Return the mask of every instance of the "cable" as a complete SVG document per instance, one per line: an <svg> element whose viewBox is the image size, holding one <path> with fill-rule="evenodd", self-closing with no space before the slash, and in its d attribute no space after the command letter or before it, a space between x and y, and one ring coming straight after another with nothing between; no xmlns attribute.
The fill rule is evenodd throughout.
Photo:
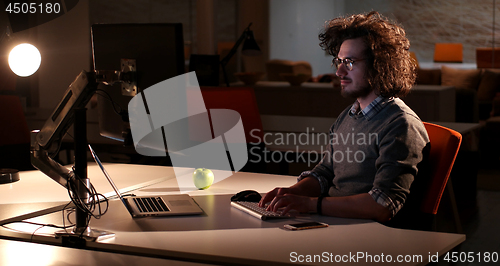
<svg viewBox="0 0 500 266"><path fill-rule="evenodd" d="M99 219L106 213L109 207L109 200L104 196L96 191L92 184L88 187L78 176L68 180L68 185L67 187L71 202L65 205L61 211L62 215L63 225L47 224L25 221L13 221L1 224L0 226L10 230L20 231L6 226L7 224L18 223L23 223L40 226L31 235L31 241L38 230L44 227L51 227L65 230L76 225L70 221L70 215L78 208L86 214L86 220L85 227L79 236L81 239L88 226L92 217ZM88 199L83 199L79 196L77 183L83 185L89 196ZM68 207L72 203L76 206L68 208ZM106 203L106 207L101 207L102 203ZM70 225L66 225L66 220L69 221ZM66 218L65 217L65 211L67 211Z"/></svg>
<svg viewBox="0 0 500 266"><path fill-rule="evenodd" d="M34 236L38 230L44 227L45 227L45 225L41 225L40 227L33 231L33 233L32 233L30 238L30 242L34 242L33 241Z"/></svg>
<svg viewBox="0 0 500 266"><path fill-rule="evenodd" d="M9 228L4 225L6 225L16 223L23 223L40 226L46 227L50 227L54 228L63 229L68 228L73 226L74 225L62 226L51 224L45 224L33 222L25 221L12 221L0 225L0 226L5 228L7 229L14 230L16 229Z"/></svg>
<svg viewBox="0 0 500 266"><path fill-rule="evenodd" d="M97 89L96 92L96 94L99 94L104 97L104 98L112 103L113 111L114 109L115 113L121 115L124 109L115 101L113 99L109 93L104 90L100 89Z"/></svg>
<svg viewBox="0 0 500 266"><path fill-rule="evenodd" d="M0 225L2 227L6 229L20 232L24 233L26 232L22 231L12 228L7 227L6 225L11 224L18 223L22 223L40 226L35 230L33 231L30 238L30 242L33 242L33 239L37 231L43 228L44 227L49 227L61 229L67 230L66 229L75 226L73 225L67 225L69 226L64 225L64 219L63 221L63 226L51 224L45 224L33 222L25 221L13 221L6 223Z"/></svg>
<svg viewBox="0 0 500 266"><path fill-rule="evenodd" d="M68 181L68 189L69 195L72 201L80 210L84 211L93 217L98 219L106 213L109 204L107 198L103 195L97 192L91 183L89 187L84 183L82 179L75 175L75 177ZM85 188L86 192L90 197L87 199L82 199L78 192L78 184L74 183L76 181ZM101 207L101 202L106 202L106 208L103 213ZM96 209L96 205L99 210L98 214L93 214ZM98 198L102 196L102 200Z"/></svg>
<svg viewBox="0 0 500 266"><path fill-rule="evenodd" d="M62 211L63 215L63 224L62 226L51 224L44 224L35 222L23 221L12 221L1 224L0 225L0 226L5 228L7 229L16 230L11 228L5 227L5 225L16 223L24 223L33 225L37 225L46 227L50 227L62 229L68 228L74 226L74 224L66 226L64 222L64 211L69 208L68 207L71 203L70 201L69 203L65 205L61 211Z"/></svg>
<svg viewBox="0 0 500 266"><path fill-rule="evenodd" d="M85 228L81 231L80 237L82 237L85 230L88 226L92 217L99 219L106 213L109 207L109 203L107 198L103 195L97 192L92 184L87 185L82 179L75 175L74 177L68 180L67 190L68 188L68 194L76 208L80 209L84 213L86 214ZM89 198L81 198L79 192L79 184L85 190L85 194L87 194ZM103 202L106 204L105 208L101 206ZM75 170L73 165L73 172ZM69 213L68 215L68 221L69 219Z"/></svg>

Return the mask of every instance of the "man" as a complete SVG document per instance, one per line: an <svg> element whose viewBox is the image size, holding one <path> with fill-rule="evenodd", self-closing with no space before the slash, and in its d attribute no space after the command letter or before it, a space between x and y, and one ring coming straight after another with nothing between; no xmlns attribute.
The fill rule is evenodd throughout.
<svg viewBox="0 0 500 266"><path fill-rule="evenodd" d="M298 211L340 217L371 219L382 222L390 220L402 207L409 193L409 189L418 171L417 166L423 159L423 152L429 141L425 128L418 116L399 98L407 94L415 81L415 65L409 54L409 42L403 29L375 12L334 19L328 22L323 32L319 35L321 47L334 57L333 64L336 68L336 75L341 78L342 96L356 98L354 104L343 111L330 129L330 144L320 163L310 171L303 172L299 177L297 183L288 188L276 188L264 196L258 205L263 206L270 202L266 209L276 211L282 207L284 213L294 209Z"/></svg>

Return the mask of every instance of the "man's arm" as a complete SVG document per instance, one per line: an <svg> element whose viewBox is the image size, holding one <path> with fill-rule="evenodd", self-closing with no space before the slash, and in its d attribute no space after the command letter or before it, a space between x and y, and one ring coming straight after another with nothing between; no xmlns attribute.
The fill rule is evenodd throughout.
<svg viewBox="0 0 500 266"><path fill-rule="evenodd" d="M387 222L392 216L389 209L379 204L367 193L363 193L355 195L340 197L324 197L322 204L322 212L324 215L340 217L351 218L371 219L380 222ZM315 202L317 203L317 198Z"/></svg>
<svg viewBox="0 0 500 266"><path fill-rule="evenodd" d="M366 193L341 197L326 197L322 199L321 210L322 215L350 218L372 219L381 222L389 221L392 215L389 209L377 203L370 194ZM277 188L266 195L261 202L262 207L266 203L271 201L268 210L277 211L281 208L285 207L284 211L285 213L292 209L295 209L301 212L312 213L317 212L318 200L318 196L321 192L317 178L310 176L303 179L289 188Z"/></svg>
<svg viewBox="0 0 500 266"><path fill-rule="evenodd" d="M380 222L385 222L391 219L391 213L389 209L379 204L367 193L363 193L355 195L339 197L326 197L322 199L321 210L323 215L348 218L370 219ZM281 208L284 208L282 213L286 213L292 209L294 209L304 213L313 213L317 211L319 197L311 197L292 194L284 194L275 196L268 207L268 210L277 211Z"/></svg>
<svg viewBox="0 0 500 266"><path fill-rule="evenodd" d="M312 176L309 176L304 178L295 184L290 187L290 190L291 194L306 196L312 197L321 195L321 187L320 187L318 179Z"/></svg>

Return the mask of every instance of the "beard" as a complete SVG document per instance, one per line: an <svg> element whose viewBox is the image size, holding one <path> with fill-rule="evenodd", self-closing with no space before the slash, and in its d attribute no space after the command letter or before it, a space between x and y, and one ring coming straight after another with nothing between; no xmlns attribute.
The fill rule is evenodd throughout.
<svg viewBox="0 0 500 266"><path fill-rule="evenodd" d="M362 98L368 95L372 91L371 86L367 84L366 86L354 86L356 87L349 89L351 90L346 90L345 86L342 85L341 88L341 95L344 97L348 98L352 98L356 99L358 98ZM348 86L352 86L352 83L348 85Z"/></svg>

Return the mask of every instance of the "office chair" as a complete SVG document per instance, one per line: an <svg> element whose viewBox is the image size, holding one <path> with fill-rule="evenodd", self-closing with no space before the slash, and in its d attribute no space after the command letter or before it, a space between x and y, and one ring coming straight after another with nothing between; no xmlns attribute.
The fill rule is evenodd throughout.
<svg viewBox="0 0 500 266"><path fill-rule="evenodd" d="M438 209L442 195L447 184L450 188L451 181L448 180L461 143L462 138L461 134L448 128L433 124L424 122L424 126L425 126L429 136L431 145L429 157L432 181L425 195L421 208L424 213L437 214Z"/></svg>
<svg viewBox="0 0 500 266"><path fill-rule="evenodd" d="M458 63L462 63L463 61L463 45L460 43L437 43L435 44L434 55L434 62L441 62Z"/></svg>
<svg viewBox="0 0 500 266"><path fill-rule="evenodd" d="M495 48L487 47L479 47L477 48L476 49L476 62L477 68L500 68L500 48L496 47Z"/></svg>
<svg viewBox="0 0 500 266"><path fill-rule="evenodd" d="M206 110L215 109L228 109L237 111L240 114L245 134L245 137L249 153L249 160L245 166L241 171L252 172L258 172L263 173L266 169L266 165L262 157L258 158L264 150L263 135L263 129L260 115L256 100L255 94L253 88L247 87L208 87L202 86L200 88L205 104Z"/></svg>
<svg viewBox="0 0 500 266"><path fill-rule="evenodd" d="M446 188L449 195L456 228L458 232L462 231L457 209L452 185L449 179L450 174L461 143L462 137L460 133L445 127L430 123L424 122L430 141L430 147L426 147L427 159L419 167L419 172L410 189L410 194L403 208L387 225L399 228L436 231L436 217L443 193Z"/></svg>

